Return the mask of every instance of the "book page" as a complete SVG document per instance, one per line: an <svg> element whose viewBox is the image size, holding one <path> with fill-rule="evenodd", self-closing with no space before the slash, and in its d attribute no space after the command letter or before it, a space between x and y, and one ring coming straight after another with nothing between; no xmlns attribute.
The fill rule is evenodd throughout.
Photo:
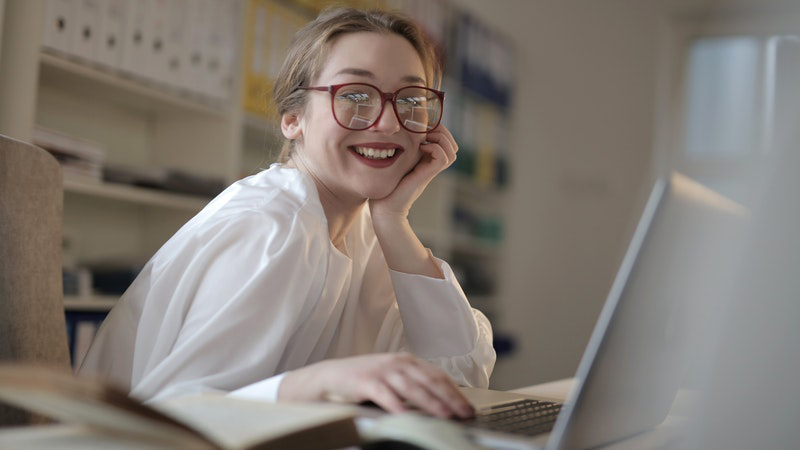
<svg viewBox="0 0 800 450"><path fill-rule="evenodd" d="M100 430L172 443L180 442L182 446L208 447L212 444L187 426L144 405L129 397L122 391L93 378L75 376L70 372L49 367L12 364L1 364L0 369L0 401L43 415L67 424L81 424Z"/></svg>
<svg viewBox="0 0 800 450"><path fill-rule="evenodd" d="M151 439L147 436L118 433L111 430L102 430L89 426L78 424L58 424L48 425L0 428L0 449L47 449L70 450L162 450L166 449L197 450L216 449L211 444L199 442L195 445L184 441L174 442L157 439Z"/></svg>
<svg viewBox="0 0 800 450"><path fill-rule="evenodd" d="M358 409L350 405L332 404L271 403L231 397L216 393L207 393L165 400L151 405L162 412L175 418L201 432L210 440L227 449L262 448L337 448L359 444L360 440L354 421Z"/></svg>

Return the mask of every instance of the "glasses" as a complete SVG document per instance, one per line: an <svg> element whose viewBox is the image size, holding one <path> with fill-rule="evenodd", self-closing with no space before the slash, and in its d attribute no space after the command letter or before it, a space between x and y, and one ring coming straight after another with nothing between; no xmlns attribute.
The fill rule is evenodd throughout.
<svg viewBox="0 0 800 450"><path fill-rule="evenodd" d="M396 117L403 128L414 133L428 133L438 126L441 120L443 110L444 92L424 87L414 86L403 87L392 93L383 92L373 85L364 83L348 83L335 85L316 87L301 87L297 89L329 92L331 96L331 105L334 118L339 125L348 130L364 130L374 126L383 114L385 102L390 100Z"/></svg>

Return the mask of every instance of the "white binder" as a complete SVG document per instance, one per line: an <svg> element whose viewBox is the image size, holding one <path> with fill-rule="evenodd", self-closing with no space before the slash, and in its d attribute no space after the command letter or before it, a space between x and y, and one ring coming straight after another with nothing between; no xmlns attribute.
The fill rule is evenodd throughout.
<svg viewBox="0 0 800 450"><path fill-rule="evenodd" d="M48 49L56 51L65 54L70 54L72 51L72 29L75 25L75 20L77 4L77 0L45 0L43 33L42 40L42 46Z"/></svg>
<svg viewBox="0 0 800 450"><path fill-rule="evenodd" d="M170 5L168 0L136 0L148 2L145 34L144 57L141 74L151 80L166 85L168 81L168 59L166 47Z"/></svg>
<svg viewBox="0 0 800 450"><path fill-rule="evenodd" d="M167 27L165 35L165 66L163 70L165 82L170 86L179 89L186 89L185 81L188 62L187 50L189 33L189 13L194 3L187 0L170 0L167 21Z"/></svg>
<svg viewBox="0 0 800 450"><path fill-rule="evenodd" d="M77 0L77 5L75 9L75 26L71 28L72 38L72 49L71 53L86 62L96 60L99 26L101 19L101 0Z"/></svg>
<svg viewBox="0 0 800 450"><path fill-rule="evenodd" d="M98 39L96 45L96 54L95 60L102 65L108 68L115 69L121 69L123 48L125 33L126 9L128 2L125 0L100 0L101 4L100 19L98 30Z"/></svg>
<svg viewBox="0 0 800 450"><path fill-rule="evenodd" d="M188 62L185 68L184 85L188 90L199 93L204 93L204 68L206 64L207 56L207 50L206 46L209 18L209 8L210 4L209 0L192 0L192 7L187 12L188 20L187 29L188 29L186 45L184 46L185 54L185 60Z"/></svg>
<svg viewBox="0 0 800 450"><path fill-rule="evenodd" d="M203 90L205 94L215 99L224 101L229 99L232 93L233 79L234 74L238 67L234 67L237 60L238 41L237 24L239 2L228 0L209 0L210 21L207 26L207 40L206 49L207 59L203 75Z"/></svg>
<svg viewBox="0 0 800 450"><path fill-rule="evenodd" d="M147 55L146 44L149 40L145 33L148 31L147 20L147 11L150 2L144 0L127 1L127 6L124 29L124 38L122 48L122 60L121 69L130 75L141 76L144 72L143 68L147 62Z"/></svg>

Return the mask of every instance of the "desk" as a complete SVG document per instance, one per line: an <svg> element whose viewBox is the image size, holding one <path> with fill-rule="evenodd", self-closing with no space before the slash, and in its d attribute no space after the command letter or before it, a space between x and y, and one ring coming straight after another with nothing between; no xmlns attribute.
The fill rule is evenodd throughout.
<svg viewBox="0 0 800 450"><path fill-rule="evenodd" d="M105 434L100 434L80 425L52 425L52 426L6 429L0 430L0 448L38 448L85 449L89 444L91 448L108 448L131 449L158 448L157 441L148 442L132 436ZM685 433L685 426L689 418L682 413L690 411L686 406L690 396L681 392L675 402L668 418L659 426L651 430L605 447L606 450L630 450L675 448L680 444ZM514 393L535 396L561 402L567 399L574 386L574 379L565 379L509 391Z"/></svg>

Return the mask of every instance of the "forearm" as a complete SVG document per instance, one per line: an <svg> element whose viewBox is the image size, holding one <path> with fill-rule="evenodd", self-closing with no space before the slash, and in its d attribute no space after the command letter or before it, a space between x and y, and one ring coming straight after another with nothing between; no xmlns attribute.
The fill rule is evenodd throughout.
<svg viewBox="0 0 800 450"><path fill-rule="evenodd" d="M389 268L398 272L422 275L442 279L444 275L439 266L416 235L405 217L387 217L377 214L373 214L373 226L386 261Z"/></svg>

